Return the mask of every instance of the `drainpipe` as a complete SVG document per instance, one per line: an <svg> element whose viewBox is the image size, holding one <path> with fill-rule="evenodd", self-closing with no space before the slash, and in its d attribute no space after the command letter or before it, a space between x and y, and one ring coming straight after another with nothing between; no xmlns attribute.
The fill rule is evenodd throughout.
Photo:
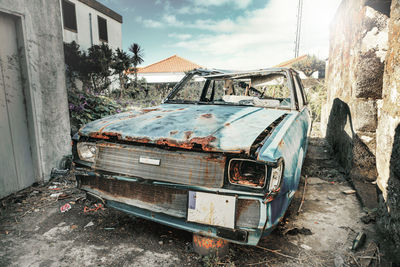
<svg viewBox="0 0 400 267"><path fill-rule="evenodd" d="M92 27L92 15L93 14L89 13L89 18L90 32L90 42L91 46L93 46L93 42Z"/></svg>

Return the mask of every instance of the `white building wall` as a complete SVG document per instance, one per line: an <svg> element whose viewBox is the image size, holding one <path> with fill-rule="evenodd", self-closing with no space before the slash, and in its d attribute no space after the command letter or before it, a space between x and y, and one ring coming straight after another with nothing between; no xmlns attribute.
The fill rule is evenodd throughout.
<svg viewBox="0 0 400 267"><path fill-rule="evenodd" d="M63 38L64 42L69 43L74 41L80 45L83 50L86 50L93 45L102 44L99 38L98 25L98 20L97 15L107 20L108 44L112 49L122 48L122 24L114 19L96 10L77 0L68 0L75 5L76 16L77 24L77 33L64 28L63 29ZM90 30L90 15L91 13L92 31L92 36L93 44L91 43ZM60 6L62 6L61 0L60 1Z"/></svg>
<svg viewBox="0 0 400 267"><path fill-rule="evenodd" d="M185 76L185 72L176 72L174 73L138 73L138 80L145 78L147 83L174 83L178 82ZM134 78L134 74L130 74L133 76Z"/></svg>

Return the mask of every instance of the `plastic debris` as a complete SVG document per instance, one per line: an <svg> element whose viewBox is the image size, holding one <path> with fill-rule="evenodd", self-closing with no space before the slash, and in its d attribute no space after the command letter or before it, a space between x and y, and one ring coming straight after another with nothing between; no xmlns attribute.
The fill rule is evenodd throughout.
<svg viewBox="0 0 400 267"><path fill-rule="evenodd" d="M60 211L63 213L71 209L72 208L70 204L68 203L66 203L66 204L60 207Z"/></svg>
<svg viewBox="0 0 400 267"><path fill-rule="evenodd" d="M362 246L365 242L366 238L366 234L362 232L359 232L353 242L352 250L356 250Z"/></svg>
<svg viewBox="0 0 400 267"><path fill-rule="evenodd" d="M83 227L85 228L89 227L94 226L94 223L92 221L90 222L86 225Z"/></svg>
<svg viewBox="0 0 400 267"><path fill-rule="evenodd" d="M54 193L50 195L50 197L55 198L57 198L63 194L61 193Z"/></svg>
<svg viewBox="0 0 400 267"><path fill-rule="evenodd" d="M84 213L91 212L91 211L95 212L99 210L99 209L104 210L103 206L100 202L99 204L94 204L94 208L88 208L86 205L84 208Z"/></svg>
<svg viewBox="0 0 400 267"><path fill-rule="evenodd" d="M116 228L110 227L106 227L108 228L104 228L104 230L114 230Z"/></svg>
<svg viewBox="0 0 400 267"><path fill-rule="evenodd" d="M53 168L51 171L50 177L51 176L53 178L57 177L58 176L63 176L68 174L69 173L69 169L59 170L61 169Z"/></svg>
<svg viewBox="0 0 400 267"><path fill-rule="evenodd" d="M76 225L72 225L69 227L73 230L79 227Z"/></svg>
<svg viewBox="0 0 400 267"><path fill-rule="evenodd" d="M51 185L53 186L49 186L48 189L53 190L60 190L60 187L59 189L57 185Z"/></svg>
<svg viewBox="0 0 400 267"><path fill-rule="evenodd" d="M346 190L342 192L347 195L354 194L356 193L356 190Z"/></svg>
<svg viewBox="0 0 400 267"><path fill-rule="evenodd" d="M62 199L60 200L64 199L69 198L69 195L64 193L61 193L61 195L59 195L58 199Z"/></svg>

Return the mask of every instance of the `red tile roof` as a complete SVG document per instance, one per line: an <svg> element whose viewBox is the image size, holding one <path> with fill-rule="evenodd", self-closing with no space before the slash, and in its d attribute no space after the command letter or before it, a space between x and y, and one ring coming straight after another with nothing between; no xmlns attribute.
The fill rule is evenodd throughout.
<svg viewBox="0 0 400 267"><path fill-rule="evenodd" d="M192 70L197 68L201 68L203 67L199 65L183 58L176 55L170 57L142 68L138 68L138 73L159 73L180 72L184 72Z"/></svg>
<svg viewBox="0 0 400 267"><path fill-rule="evenodd" d="M302 56L286 61L279 64L274 67L290 67L294 64L303 60L307 58L307 55L302 55Z"/></svg>

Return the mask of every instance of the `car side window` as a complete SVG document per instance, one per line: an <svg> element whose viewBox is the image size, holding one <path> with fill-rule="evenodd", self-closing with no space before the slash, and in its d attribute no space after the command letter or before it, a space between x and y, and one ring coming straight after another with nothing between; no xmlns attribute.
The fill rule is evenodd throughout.
<svg viewBox="0 0 400 267"><path fill-rule="evenodd" d="M202 77L198 75L194 75L190 80L186 81L186 82L182 87L171 99L174 100L184 101L195 102L199 101L201 94L206 82L206 80Z"/></svg>
<svg viewBox="0 0 400 267"><path fill-rule="evenodd" d="M306 93L303 85L299 76L296 76L297 79L299 83L303 99L304 104L308 104Z"/></svg>
<svg viewBox="0 0 400 267"><path fill-rule="evenodd" d="M296 92L298 102L299 110L301 110L302 109L304 105L304 101L301 87L300 87L301 85L300 84L297 76L294 76L294 81Z"/></svg>

